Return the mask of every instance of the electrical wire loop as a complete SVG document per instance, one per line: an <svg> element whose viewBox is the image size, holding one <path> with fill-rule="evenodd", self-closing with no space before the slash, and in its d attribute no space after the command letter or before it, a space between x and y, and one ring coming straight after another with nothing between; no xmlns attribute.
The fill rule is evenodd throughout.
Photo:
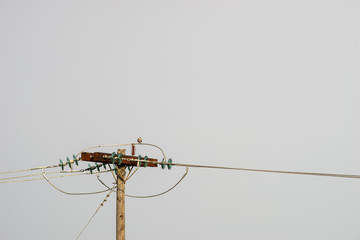
<svg viewBox="0 0 360 240"><path fill-rule="evenodd" d="M46 171L42 170L42 175L43 177L52 187L61 192L68 195L89 195L102 193L108 191L108 189L100 191L93 192L77 193L72 193L64 191L55 186L48 178L45 174L45 172ZM103 172L107 172L109 171L105 171ZM115 187L116 186L112 187L115 188Z"/></svg>

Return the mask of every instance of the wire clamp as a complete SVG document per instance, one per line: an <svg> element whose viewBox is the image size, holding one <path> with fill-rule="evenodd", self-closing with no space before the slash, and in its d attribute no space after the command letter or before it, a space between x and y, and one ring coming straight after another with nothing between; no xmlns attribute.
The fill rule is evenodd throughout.
<svg viewBox="0 0 360 240"><path fill-rule="evenodd" d="M44 169L41 169L43 177L48 181L49 181L49 180L45 174L45 173Z"/></svg>

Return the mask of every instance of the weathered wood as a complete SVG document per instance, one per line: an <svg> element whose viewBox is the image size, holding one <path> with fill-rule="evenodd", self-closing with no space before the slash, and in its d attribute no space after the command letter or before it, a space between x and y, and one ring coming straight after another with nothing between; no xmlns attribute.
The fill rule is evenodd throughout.
<svg viewBox="0 0 360 240"><path fill-rule="evenodd" d="M87 152L82 152L81 155L81 159L82 161L86 161L104 163L111 163L111 153L93 152L95 153ZM122 164L120 165L129 166L137 166L137 162L128 160L138 160L138 157L134 156L124 155L122 157ZM149 162L147 166L150 167L157 167L157 163L151 163ZM149 158L146 160L154 162L158 162L158 160L153 158ZM144 157L142 157L141 160L144 160ZM142 162L142 168L144 164Z"/></svg>
<svg viewBox="0 0 360 240"><path fill-rule="evenodd" d="M126 166L121 166L118 168L117 183L117 190L116 211L116 240L125 240L125 179L126 172L125 170Z"/></svg>

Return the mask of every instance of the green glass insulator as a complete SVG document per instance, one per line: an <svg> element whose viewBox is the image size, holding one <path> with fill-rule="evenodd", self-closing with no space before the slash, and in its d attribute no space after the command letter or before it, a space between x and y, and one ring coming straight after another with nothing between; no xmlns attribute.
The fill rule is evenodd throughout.
<svg viewBox="0 0 360 240"><path fill-rule="evenodd" d="M99 165L95 162L95 165L98 171L100 171L100 169Z"/></svg>
<svg viewBox="0 0 360 240"><path fill-rule="evenodd" d="M78 166L78 161L75 155L73 155L73 159L76 165Z"/></svg>
<svg viewBox="0 0 360 240"><path fill-rule="evenodd" d="M90 173L92 174L92 166L89 164L88 163Z"/></svg>
<svg viewBox="0 0 360 240"><path fill-rule="evenodd" d="M61 168L62 168L63 171L64 169L64 165L62 160L60 159L59 158Z"/></svg>
<svg viewBox="0 0 360 240"><path fill-rule="evenodd" d="M67 156L67 165L68 163L70 170L71 168L71 163L69 158Z"/></svg>
<svg viewBox="0 0 360 240"><path fill-rule="evenodd" d="M122 156L124 156L120 153L119 153L117 158L118 162L118 165L121 165L122 161Z"/></svg>
<svg viewBox="0 0 360 240"><path fill-rule="evenodd" d="M138 157L138 160L141 160L142 156L140 154ZM140 167L141 167L142 163L143 162L138 162Z"/></svg>
<svg viewBox="0 0 360 240"><path fill-rule="evenodd" d="M115 157L116 155L114 151L111 156L111 161L113 165L115 162Z"/></svg>
<svg viewBox="0 0 360 240"><path fill-rule="evenodd" d="M173 162L171 158L168 160L168 170L171 170L172 166L172 162Z"/></svg>
<svg viewBox="0 0 360 240"><path fill-rule="evenodd" d="M148 164L148 163L149 162L144 162L144 167L146 168ZM148 156L146 155L144 158L145 161L147 161L148 160Z"/></svg>
<svg viewBox="0 0 360 240"><path fill-rule="evenodd" d="M163 169L165 169L166 165L162 163L165 163L165 159L163 157L161 167Z"/></svg>
<svg viewBox="0 0 360 240"><path fill-rule="evenodd" d="M114 163L113 166L115 172L115 175L118 175L117 167Z"/></svg>

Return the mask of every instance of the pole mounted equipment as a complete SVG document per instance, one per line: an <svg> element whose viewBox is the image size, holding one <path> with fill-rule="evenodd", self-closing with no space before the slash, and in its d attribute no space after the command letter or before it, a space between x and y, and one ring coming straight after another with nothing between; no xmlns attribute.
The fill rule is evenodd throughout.
<svg viewBox="0 0 360 240"><path fill-rule="evenodd" d="M116 240L125 240L125 183L128 178L125 178L126 172L126 168L130 169L129 170L129 174L133 167L137 167L135 171L140 167L158 167L158 159L154 158L150 158L147 156L143 157L140 155L135 157L135 144L131 144L131 151L132 155L126 155L125 149L119 149L117 155L115 152L111 153L97 152L81 152L81 161L94 162L96 167L91 167L89 162L89 169L91 173L96 168L99 173L101 164L105 167L106 164L112 164L116 175L116 189L117 194L116 201ZM137 140L139 144L143 142L140 136ZM172 165L168 165L169 170ZM165 166L163 164L163 169Z"/></svg>

